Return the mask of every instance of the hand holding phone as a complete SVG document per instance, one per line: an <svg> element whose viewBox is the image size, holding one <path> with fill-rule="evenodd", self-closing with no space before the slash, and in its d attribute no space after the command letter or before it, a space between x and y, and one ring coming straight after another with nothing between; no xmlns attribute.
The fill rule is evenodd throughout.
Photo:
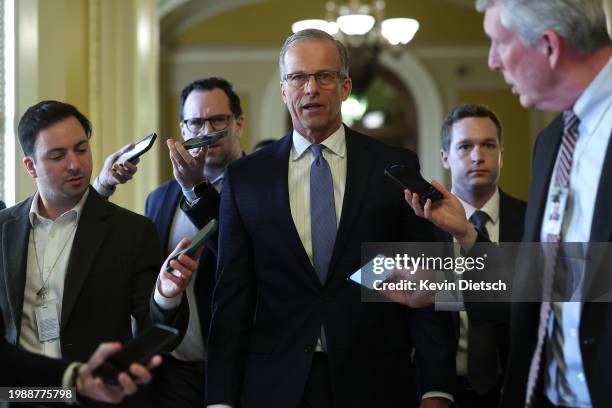
<svg viewBox="0 0 612 408"><path fill-rule="evenodd" d="M178 337L179 333L175 328L160 324L156 324L146 329L139 335L125 343L119 352L108 357L105 362L96 367L92 373L92 377L101 377L107 385L118 385L118 375L122 372L129 373L129 368L132 363L137 363L146 366L148 361L155 355L166 349L169 344Z"/></svg>
<svg viewBox="0 0 612 408"><path fill-rule="evenodd" d="M188 140L182 143L186 150L204 147L206 147L216 143L228 134L228 129L224 129L219 131L209 133L201 137L195 137Z"/></svg>
<svg viewBox="0 0 612 408"><path fill-rule="evenodd" d="M443 199L443 195L432 185L423 178L418 170L404 165L395 164L386 168L384 172L386 176L390 178L398 184L404 189L408 189L413 193L418 194L421 205L424 206L428 198L433 202Z"/></svg>
<svg viewBox="0 0 612 408"><path fill-rule="evenodd" d="M153 145L157 137L157 133L151 133L135 145L134 148L123 154L116 159L115 162L121 164L127 161L132 161L139 157L148 151Z"/></svg>
<svg viewBox="0 0 612 408"><path fill-rule="evenodd" d="M166 269L169 273L174 269L170 264L172 260L178 260L181 254L185 254L191 258L195 254L199 247L206 243L215 253L217 249L213 247L211 239L214 234L217 230L218 226L218 222L215 218L208 223L192 237L190 245L186 248L180 251L168 259Z"/></svg>

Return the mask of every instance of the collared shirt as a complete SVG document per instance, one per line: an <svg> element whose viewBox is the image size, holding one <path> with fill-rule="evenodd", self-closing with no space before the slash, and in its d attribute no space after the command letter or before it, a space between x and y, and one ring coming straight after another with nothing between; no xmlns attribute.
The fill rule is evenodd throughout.
<svg viewBox="0 0 612 408"><path fill-rule="evenodd" d="M458 376L468 376L468 338L469 324L467 315L462 299L459 304L461 311L459 312L460 324L460 333L456 358L456 368ZM492 242L499 242L500 220L499 221L500 194L497 188L491 197L483 206L480 210L485 212L489 216L489 220L485 223L485 227ZM469 219L478 209L465 201L458 197L465 210L466 216Z"/></svg>
<svg viewBox="0 0 612 408"><path fill-rule="evenodd" d="M29 214L31 229L29 236L26 271L26 280L19 344L24 350L54 358L61 358L61 343L59 338L41 343L39 339L35 316L36 307L42 305L36 293L42 288L44 281L48 292L45 298L46 303L57 304L58 310L58 317L61 321L62 303L65 279L73 242L78 222L89 193L88 189L78 203L71 209L62 214L54 220L47 219L40 214L39 207L40 196L37 191L33 198Z"/></svg>
<svg viewBox="0 0 612 408"><path fill-rule="evenodd" d="M561 232L563 242L589 242L594 211L601 174L611 134L612 124L612 57L578 99L573 108L580 121L578 129L579 135L574 152L569 184L569 195ZM582 306L581 302L571 302L563 303L557 302L552 305L556 312L551 314L549 326L549 336L557 336L562 339L561 344L562 350L556 350L547 363L545 382L546 395L554 404L578 407L592 407L585 375L580 347L579 328ZM545 233L541 231L541 240L546 241ZM554 187L552 179L548 192ZM560 322L554 316L561 316ZM556 361L560 357L564 361ZM548 202L547 207L553 204Z"/></svg>
<svg viewBox="0 0 612 408"><path fill-rule="evenodd" d="M189 307L189 321L186 333L178 347L170 354L181 361L204 361L206 352L204 340L202 337L201 324L199 317L197 303L194 288L195 282L197 278L197 271L193 275L191 280L186 290L187 299ZM180 208L180 204L177 204L171 226L168 243L168 253L171 253L178 244L182 238L194 236L198 230L197 228ZM220 192L223 180L223 173L211 182L216 191ZM190 204L195 206L196 201Z"/></svg>
<svg viewBox="0 0 612 408"><path fill-rule="evenodd" d="M309 150L311 142L294 130L293 135L293 145L290 153L288 173L288 185L291 214L301 241L311 262L313 262L312 251L310 196L310 168L315 156ZM328 162L332 175L337 226L340 220L345 188L347 168L346 161L346 143L344 126L341 126L320 144L326 147L322 151L323 157Z"/></svg>

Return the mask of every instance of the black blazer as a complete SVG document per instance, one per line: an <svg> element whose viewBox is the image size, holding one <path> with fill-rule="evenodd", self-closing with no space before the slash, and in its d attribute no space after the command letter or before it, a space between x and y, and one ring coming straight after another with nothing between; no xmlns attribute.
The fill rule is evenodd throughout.
<svg viewBox="0 0 612 408"><path fill-rule="evenodd" d="M185 298L178 309L168 312L158 307L151 298L162 261L161 250L153 224L145 218L108 202L91 187L78 224L65 278L60 328L62 358L72 361L87 361L101 342L110 341L124 342L132 337L131 316L135 317L141 327L153 321L175 326L183 333L186 329L188 310ZM5 339L14 345L19 340L26 275L27 252L30 229L29 213L32 197L26 200L0 213L0 240L2 247L0 267L0 281L4 283L0 288L0 309L4 322ZM128 399L124 406L132 406Z"/></svg>
<svg viewBox="0 0 612 408"><path fill-rule="evenodd" d="M340 222L327 282L321 284L298 236L290 211L288 187L288 165L292 139L291 133L271 146L231 163L226 170L221 200L218 279L213 298L213 315L210 335L207 386L207 404L228 403L243 407L298 407L309 372L321 325L325 324L327 345L336 407L407 407L416 402L407 388L411 385L409 358L413 347L423 393L432 390L454 393L456 346L450 313L434 313L432 308L416 310L390 303L366 303L361 301L360 287L347 279L360 265L361 243L366 242L434 241L433 225L415 216L395 184L384 176L383 171L389 164L402 163L419 168L418 159L412 151L388 146L346 128L347 160L347 179Z"/></svg>
<svg viewBox="0 0 612 408"><path fill-rule="evenodd" d="M612 406L612 395L609 391L609 368L612 364L612 302L590 302L583 304L579 333L582 358L593 407L605 407ZM530 364L537 340L540 303L516 303L512 305L511 320L510 355L502 406L510 408L523 405L525 399L526 387ZM533 173L526 216L524 242L540 242L540 234L548 189L562 136L563 128L563 116L558 116L538 137L534 148L533 161ZM612 242L612 177L612 142L607 149L597 193L590 238L591 242ZM590 263L590 269L586 275L594 277L584 285L588 296L594 298L605 295L604 291L610 288L612 257L609 253L594 256ZM517 273L529 273L529 271L517 271Z"/></svg>
<svg viewBox="0 0 612 408"><path fill-rule="evenodd" d="M465 307L472 330L479 330L485 336L495 342L495 350L500 359L501 367L505 367L508 357L510 308L508 303L496 303L470 302L466 296ZM524 230L524 222L527 203L508 195L500 189L499 220L500 224L499 231L499 242L521 242ZM452 236L445 232L438 230L442 240L452 241ZM459 328L459 318L458 313L452 314L456 320L456 327ZM470 278L468 273L466 278Z"/></svg>
<svg viewBox="0 0 612 408"><path fill-rule="evenodd" d="M163 184L148 195L145 205L145 216L155 223L165 256L168 256L168 243L171 226L177 206L181 207L197 228L203 228L211 219L218 219L220 198L219 193L209 184L204 190L196 205L189 207L185 202L180 185L174 179ZM194 290L202 334L202 339L207 340L211 311L212 292L217 260L215 252L205 247L199 261L198 270L194 284ZM212 239L217 241L216 236Z"/></svg>
<svg viewBox="0 0 612 408"><path fill-rule="evenodd" d="M4 322L0 313L0 362L0 387L15 386L39 386L58 387L62 385L62 379L64 372L70 363L60 360L53 359L19 350L13 345L5 341L4 334Z"/></svg>

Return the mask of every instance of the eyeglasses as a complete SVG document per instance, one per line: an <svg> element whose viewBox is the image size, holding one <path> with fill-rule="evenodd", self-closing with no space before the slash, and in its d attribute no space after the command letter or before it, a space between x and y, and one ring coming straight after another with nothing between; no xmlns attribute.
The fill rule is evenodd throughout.
<svg viewBox="0 0 612 408"><path fill-rule="evenodd" d="M191 132L195 134L200 133L205 126L208 121L213 131L218 131L226 129L229 125L231 118L235 115L216 115L208 118L192 118L183 120L182 122L187 128Z"/></svg>
<svg viewBox="0 0 612 408"><path fill-rule="evenodd" d="M342 78L341 72L337 71L319 71L314 73L308 73L302 72L286 74L284 80L290 87L297 88L303 87L309 81L311 76L314 77L318 85L324 87L328 87L334 85L336 80Z"/></svg>

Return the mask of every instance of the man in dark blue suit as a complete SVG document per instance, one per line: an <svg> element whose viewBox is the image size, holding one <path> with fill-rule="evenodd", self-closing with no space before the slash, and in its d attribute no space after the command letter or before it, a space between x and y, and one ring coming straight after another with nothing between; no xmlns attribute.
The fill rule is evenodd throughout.
<svg viewBox="0 0 612 408"><path fill-rule="evenodd" d="M477 0L477 9L484 12L484 31L491 40L488 64L491 69L499 70L525 107L564 113L554 119L537 137L533 150L533 173L525 219L524 242L543 243L541 247L547 248L552 260L539 267L533 262L523 262L515 271L515 281L526 286L514 291L514 296L535 287L538 297L529 298L530 302L514 302L510 308L510 347L501 407L521 407L603 407L612 406L612 395L609 391L609 368L612 364L612 354L608 346L612 341L612 304L610 300L610 254L597 251L598 246L612 242L612 185L610 177L606 177L612 170L612 45L605 26L605 16L599 0L541 0L528 2L519 0ZM417 212L447 230L463 236L462 245L466 249L480 237L468 223L460 203L444 191L445 199L435 206L427 205L424 210L413 195L405 194ZM551 296L562 270L576 278L578 299ZM575 242L588 250L588 257L562 257ZM478 314L480 319L498 317L483 306L469 308L470 320ZM550 222L551 214L560 210L559 221Z"/></svg>
<svg viewBox="0 0 612 408"><path fill-rule="evenodd" d="M223 183L223 173L228 163L242 155L240 143L244 120L238 96L226 80L218 78L204 78L191 83L182 90L180 101L180 131L185 140L214 131L228 129L228 135L209 148L186 151L179 141L167 140L175 179L165 183L149 194L146 201L145 215L155 223L161 241L166 251L171 251L183 236L192 236L211 219L218 219L220 198L219 193ZM153 382L154 401L158 407L190 407L202 404L204 399L204 363L206 351L205 346L209 326L212 291L217 259L215 253L216 249L205 248L195 277L186 292L190 311L189 325L184 340L175 351L165 357L163 364L156 372ZM192 220L186 216L185 211L189 214Z"/></svg>
<svg viewBox="0 0 612 408"><path fill-rule="evenodd" d="M352 89L345 47L321 30L304 30L288 38L280 54L281 94L291 116L294 130L271 146L230 164L226 170L220 210L219 267L214 295L207 370L207 405L215 407L391 407L447 407L453 391L455 348L451 315L427 309L415 310L390 303L362 303L359 287L347 279L360 265L361 243L395 241L434 241L433 226L416 217L406 205L393 182L384 177L384 169L391 164L401 163L419 169L418 159L413 152L383 144L343 126L340 108ZM411 355L413 350L422 400L411 391Z"/></svg>
<svg viewBox="0 0 612 408"><path fill-rule="evenodd" d="M487 236L494 242L520 242L522 238L526 203L503 192L497 185L503 162L502 131L501 123L493 111L482 105L467 104L458 106L449 113L442 125L441 138L441 157L443 166L451 172L452 192L459 198L467 217L483 235ZM506 362L508 350L508 315L501 323L473 324L470 314L463 311L467 306L460 302L443 304L447 310L452 308L460 312L456 314L459 337L457 360L458 381L455 402L458 408L496 407L501 395L502 375ZM452 241L452 237L446 233L442 240ZM442 310L440 302L435 308Z"/></svg>

